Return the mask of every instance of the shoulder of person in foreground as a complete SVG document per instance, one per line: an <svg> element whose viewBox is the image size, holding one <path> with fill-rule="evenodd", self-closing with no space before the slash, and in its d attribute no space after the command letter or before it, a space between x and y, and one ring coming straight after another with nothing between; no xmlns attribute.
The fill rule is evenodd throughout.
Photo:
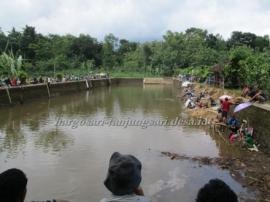
<svg viewBox="0 0 270 202"><path fill-rule="evenodd" d="M148 198L144 196L139 196L134 194L132 195L116 196L112 196L107 198L103 198L100 202L150 202L152 201Z"/></svg>
<svg viewBox="0 0 270 202"><path fill-rule="evenodd" d="M53 200L39 201L29 201L32 202L70 202L66 200L62 200L54 199ZM26 202L27 202L27 201L26 200Z"/></svg>

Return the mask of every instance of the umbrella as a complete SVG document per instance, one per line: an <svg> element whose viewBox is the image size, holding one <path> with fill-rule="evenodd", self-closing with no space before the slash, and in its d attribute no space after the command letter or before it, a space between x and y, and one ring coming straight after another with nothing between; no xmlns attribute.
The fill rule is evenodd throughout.
<svg viewBox="0 0 270 202"><path fill-rule="evenodd" d="M236 106L234 110L234 113L238 112L242 110L251 106L253 104L249 102L244 102L246 103L242 103Z"/></svg>
<svg viewBox="0 0 270 202"><path fill-rule="evenodd" d="M218 98L221 100L225 100L225 98L232 99L232 97L228 95L223 95Z"/></svg>
<svg viewBox="0 0 270 202"><path fill-rule="evenodd" d="M193 84L191 82L187 81L186 81L182 83L182 87L186 87L191 84Z"/></svg>

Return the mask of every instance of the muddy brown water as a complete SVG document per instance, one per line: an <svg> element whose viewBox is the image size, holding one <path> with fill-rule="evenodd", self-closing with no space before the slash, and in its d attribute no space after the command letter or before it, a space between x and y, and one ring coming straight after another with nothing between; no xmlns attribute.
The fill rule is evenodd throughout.
<svg viewBox="0 0 270 202"><path fill-rule="evenodd" d="M105 178L110 156L115 150L125 154L132 154L141 160L143 166L142 175L143 179L141 185L146 193L153 201L190 202L195 200L198 189L212 178L220 178L230 185L237 194L242 197L250 196L249 192L234 180L226 170L221 170L215 166L204 166L187 160L179 161L171 160L160 153L164 151L173 152L191 157L198 156L218 157L224 152L230 152L222 143L214 139L203 130L198 128L183 126L150 126L146 127L138 126L117 126L116 121L139 120L173 120L177 117L185 118L182 107L182 103L176 98L180 90L170 86L153 85L141 86L134 85L103 88L98 88L88 92L84 92L67 95L47 100L41 100L10 108L0 108L0 172L13 167L22 169L28 176L28 187L27 200L42 200L56 198L66 199L76 202L98 201L102 198L111 194L104 187L103 182ZM106 120L103 125L94 125L94 121L98 121ZM71 120L73 124L68 124Z"/></svg>

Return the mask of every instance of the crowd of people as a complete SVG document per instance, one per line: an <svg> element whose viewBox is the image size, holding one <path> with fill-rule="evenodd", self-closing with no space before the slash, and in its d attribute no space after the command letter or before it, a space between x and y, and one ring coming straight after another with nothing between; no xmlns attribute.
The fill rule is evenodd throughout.
<svg viewBox="0 0 270 202"><path fill-rule="evenodd" d="M39 76L41 77L34 77L31 79L26 80L22 81L18 78L17 77L9 78L8 77L0 80L0 87L11 87L25 85L35 84L50 83L60 82L71 81L80 80L84 79L81 77L77 77L73 76L69 77L70 76L64 76L63 78L59 79L51 77L43 77Z"/></svg>
<svg viewBox="0 0 270 202"><path fill-rule="evenodd" d="M231 106L234 106L240 103L232 102L232 97L228 96L221 96L217 102L211 95L210 97L209 93L205 89L200 92L195 92L193 83L183 88L183 94L182 99L184 99L186 108L195 110L201 108L211 108L217 110L216 123L222 124L229 128L230 132L228 137L230 142L233 143L237 141L241 143L242 146L247 146L250 150L259 151L255 144L255 137L252 126L251 128L246 120L241 121L237 119L236 113L232 112ZM267 99L260 89L256 87L252 89L245 87L242 92L243 97L250 96L249 102L263 102Z"/></svg>
<svg viewBox="0 0 270 202"><path fill-rule="evenodd" d="M217 104L215 100L209 94L206 89L202 91L198 94L196 94L194 88L193 89L192 85L188 85L185 89L184 87L184 92L182 98L183 99L185 100L185 107L190 109L199 108L207 108L216 106Z"/></svg>
<svg viewBox="0 0 270 202"><path fill-rule="evenodd" d="M267 99L266 94L257 86L253 87L248 85L245 85L242 91L241 96L246 97L244 98L248 97L250 98L249 101L251 102L255 102L264 103Z"/></svg>
<svg viewBox="0 0 270 202"><path fill-rule="evenodd" d="M88 79L108 78L109 78L109 74L107 73L101 73L99 74L91 74L84 76L65 75L57 78L58 77L50 77L46 76L32 77L34 78L20 80L20 78L18 77L8 77L0 79L0 88L3 87L11 87L24 85L48 83L62 82L71 81L76 81Z"/></svg>
<svg viewBox="0 0 270 202"><path fill-rule="evenodd" d="M143 190L140 185L142 178L141 172L142 164L135 156L131 155L124 155L117 152L112 154L109 162L109 166L107 176L104 182L105 187L111 192L111 196L104 198L99 202L150 202L151 200L149 197L145 196ZM0 201L7 202L24 202L26 197L27 189L27 184L28 180L24 172L16 168L12 168L1 173L0 176ZM212 179L200 189L196 197L196 202L237 202L238 198L234 191L229 187L226 183L219 179ZM54 199L52 200L46 200L43 202L69 202L64 200L58 200ZM180 199L175 199L174 202L182 200Z"/></svg>

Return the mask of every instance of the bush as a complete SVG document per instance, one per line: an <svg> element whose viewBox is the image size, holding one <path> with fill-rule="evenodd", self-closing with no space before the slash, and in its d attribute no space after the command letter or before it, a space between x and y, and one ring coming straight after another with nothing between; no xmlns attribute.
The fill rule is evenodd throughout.
<svg viewBox="0 0 270 202"><path fill-rule="evenodd" d="M56 76L58 82L61 82L63 78L63 73L57 73Z"/></svg>
<svg viewBox="0 0 270 202"><path fill-rule="evenodd" d="M18 74L18 76L21 82L21 84L26 84L26 80L28 76L26 72L24 71L20 71Z"/></svg>

